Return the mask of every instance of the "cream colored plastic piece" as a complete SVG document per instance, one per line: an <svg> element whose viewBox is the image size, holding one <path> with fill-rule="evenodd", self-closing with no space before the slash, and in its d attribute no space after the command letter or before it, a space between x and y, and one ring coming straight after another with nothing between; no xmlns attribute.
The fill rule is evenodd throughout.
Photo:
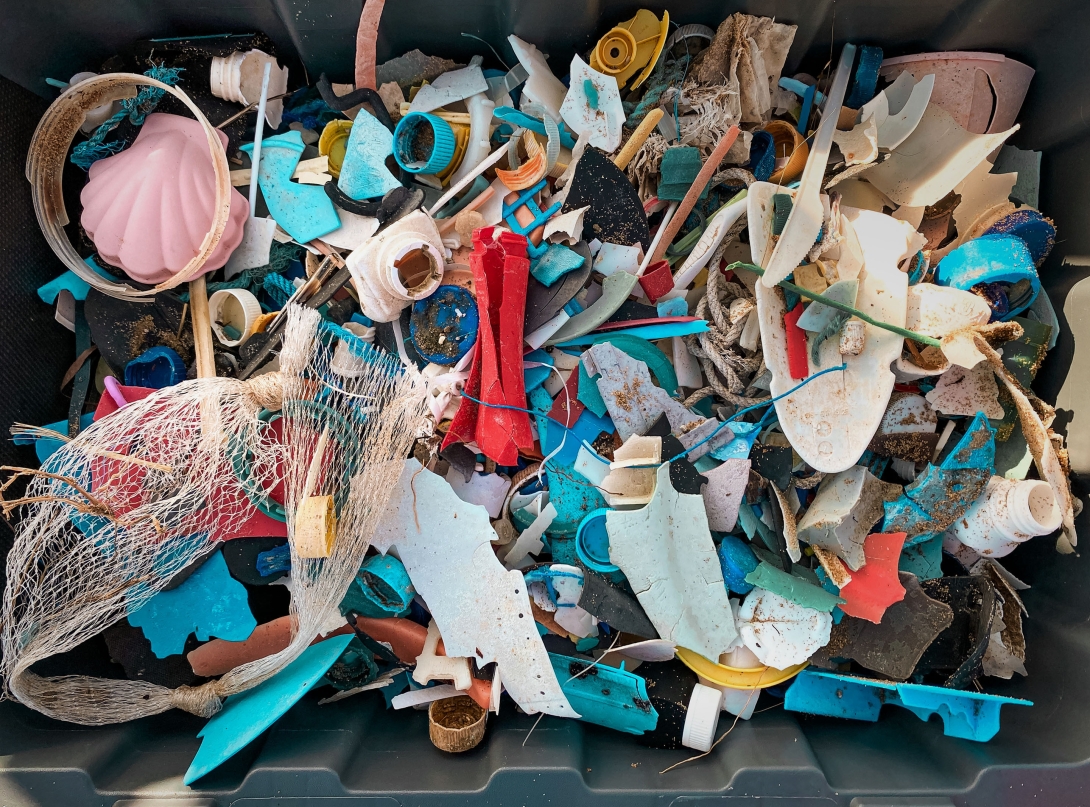
<svg viewBox="0 0 1090 807"><path fill-rule="evenodd" d="M986 159L980 162L967 177L954 187L954 192L961 196L961 201L954 210L953 217L957 230L959 244L967 240L975 223L983 218L987 217L998 208L1009 207L1009 196L1018 178L1018 173L992 174L992 164Z"/></svg>
<svg viewBox="0 0 1090 807"><path fill-rule="evenodd" d="M363 313L375 322L389 322L397 318L402 310L414 301L430 296L441 285L445 261L442 240L431 217L418 209L370 239L349 255L346 262L351 273Z"/></svg>
<svg viewBox="0 0 1090 807"><path fill-rule="evenodd" d="M509 35L508 40L519 62L528 72L529 76L523 87L523 94L527 99L544 107L557 122L561 120L561 109L567 89L564 85L551 71L544 57L536 47L514 35Z"/></svg>
<svg viewBox="0 0 1090 807"><path fill-rule="evenodd" d="M330 364L330 371L344 378L358 378L367 374L370 365L367 360L353 351L345 340L338 340ZM354 335L369 343L373 343L376 331L374 327L365 326L359 323L349 322L341 326Z"/></svg>
<svg viewBox="0 0 1090 807"><path fill-rule="evenodd" d="M684 746L702 752L709 752L714 741L722 704L722 691L697 683L692 691L686 712L681 741Z"/></svg>
<svg viewBox="0 0 1090 807"><path fill-rule="evenodd" d="M490 154L491 125L495 104L485 93L479 93L467 98L465 103L469 113L470 132L465 154L461 162L449 180L452 186L462 180Z"/></svg>
<svg viewBox="0 0 1090 807"><path fill-rule="evenodd" d="M946 415L973 417L978 412L983 412L986 417L993 419L1001 419L1004 415L1004 410L998 399L998 386L992 369L985 360L970 370L956 365L951 367L939 377L934 388L925 397L934 409Z"/></svg>
<svg viewBox="0 0 1090 807"><path fill-rule="evenodd" d="M302 181L307 175L328 174L329 167L328 155L321 156L299 162L292 176L295 181ZM236 187L249 185L251 181L251 168L231 170L230 174L231 184ZM325 181L331 180L332 176L328 175ZM325 184L316 182L310 184Z"/></svg>
<svg viewBox="0 0 1090 807"><path fill-rule="evenodd" d="M754 251L752 261L766 270L759 283L769 290L783 280L795 269L813 246L822 226L824 210L821 199L821 190L838 118L850 76L856 48L848 43L842 51L837 71L827 98L825 108L798 188L794 195L794 204L781 234L775 243L771 238L771 215L754 216L755 208L751 200L749 207L751 242L755 243L754 229L761 230L760 239L764 248L760 253ZM751 186L749 199L753 199Z"/></svg>
<svg viewBox="0 0 1090 807"><path fill-rule="evenodd" d="M838 340L827 340L820 348L821 365L815 365L806 350L810 374L845 363L846 371L829 373L816 378L791 395L775 402L781 427L798 455L815 469L830 474L850 468L865 451L885 411L895 381L889 366L900 356L904 338L885 330L866 324L864 348L858 356L841 356ZM904 223L875 212L842 208L842 223L850 222L863 252L866 269L861 273L857 307L877 320L904 327L908 277L897 268L897 262L910 253L914 231ZM800 382L792 377L787 363L784 300L780 292L757 283L756 296L765 361L772 374L770 389L773 396L784 394ZM767 183L755 183L749 188L750 222L763 221L770 217L773 193L785 191ZM751 250L755 263L766 248L768 230L750 225ZM837 262L842 279L846 261Z"/></svg>
<svg viewBox="0 0 1090 807"><path fill-rule="evenodd" d="M260 99L265 63L270 63L271 67L265 116L270 127L275 130L280 126L283 110L283 100L275 97L287 92L288 69L279 67L275 58L256 48L248 52L236 51L226 57L213 57L210 72L210 88L213 96L244 105L255 103Z"/></svg>
<svg viewBox="0 0 1090 807"><path fill-rule="evenodd" d="M1037 536L1047 535L1059 529L1062 523L1062 516L1049 483L1039 480L1011 480L992 475L984 492L973 504L963 517L954 523L948 533L983 556L997 558L1010 554L1019 544Z"/></svg>
<svg viewBox="0 0 1090 807"><path fill-rule="evenodd" d="M208 301L212 329L220 343L230 348L242 344L252 333L256 320L262 314L260 303L252 293L244 289L222 289L212 294ZM230 338L225 330L225 326L230 326L241 335L236 339Z"/></svg>
<svg viewBox="0 0 1090 807"><path fill-rule="evenodd" d="M850 131L836 130L833 135L833 142L837 144L845 159L845 165L850 166L872 162L878 157L878 144L877 127L873 117L864 119Z"/></svg>
<svg viewBox="0 0 1090 807"><path fill-rule="evenodd" d="M470 65L464 68L448 71L435 78L432 82L424 84L415 95L410 105L410 111L428 112L445 107L479 94L487 93L488 85L480 66Z"/></svg>
<svg viewBox="0 0 1090 807"><path fill-rule="evenodd" d="M925 112L934 87L935 75L927 75L917 83L909 72L899 75L897 80L860 109L859 116L860 122L872 114L877 126L877 147L889 150L896 149L917 127Z"/></svg>
<svg viewBox="0 0 1090 807"><path fill-rule="evenodd" d="M435 680L451 681L457 690L466 691L472 686L473 680L467 657L437 656L437 647L441 637L436 623L433 619L428 626L427 635L422 652L416 659L416 665L412 674L413 680L420 684L427 684Z"/></svg>
<svg viewBox="0 0 1090 807"><path fill-rule="evenodd" d="M301 502L296 515L295 529L292 540L297 555L301 558L326 558L330 556L336 537L337 520L332 496L309 496Z"/></svg>
<svg viewBox="0 0 1090 807"><path fill-rule="evenodd" d="M803 663L815 652L829 642L832 624L832 614L801 606L770 591L756 588L746 597L739 612L739 632L745 644L762 664L780 669Z"/></svg>
<svg viewBox="0 0 1090 807"><path fill-rule="evenodd" d="M610 465L610 473L602 480L601 487L607 497L611 508L644 506L650 501L655 491L656 468L661 462L662 438L654 436L642 436L633 434L614 453L614 460ZM655 466L653 467L632 467L634 466Z"/></svg>
<svg viewBox="0 0 1090 807"><path fill-rule="evenodd" d="M919 124L909 137L893 152L889 160L867 169L864 175L867 180L898 204L916 207L935 204L959 184L991 153L1018 129L1017 125L1003 132L987 135L974 135L959 126L949 114L932 103L926 110Z"/></svg>
<svg viewBox="0 0 1090 807"><path fill-rule="evenodd" d="M572 58L570 69L571 83L561 107L561 113L565 122L580 139L587 138L587 143L611 153L620 147L625 116L616 79L612 76L596 72L577 55ZM589 80L597 93L597 100L589 99L584 85Z"/></svg>
<svg viewBox="0 0 1090 807"><path fill-rule="evenodd" d="M938 338L967 326L987 324L991 316L991 308L984 299L968 291L926 283L912 285L908 290L905 327L922 334Z"/></svg>
<svg viewBox="0 0 1090 807"><path fill-rule="evenodd" d="M448 655L473 657L479 666L495 661L502 673L504 686L515 702L527 713L543 712L562 717L579 717L563 693L533 620L526 582L521 572L504 570L490 545L495 535L484 508L461 501L443 478L424 469L415 459L405 460L402 473L376 530L372 545L384 553L395 547L419 595L427 603L438 626Z"/></svg>
<svg viewBox="0 0 1090 807"><path fill-rule="evenodd" d="M543 232L543 239L551 243L573 245L582 239L583 218L590 205L554 216L546 222Z"/></svg>
<svg viewBox="0 0 1090 807"><path fill-rule="evenodd" d="M540 554L544 547L541 537L555 519L557 515L557 510L551 502L544 505L532 523L522 532L504 557L504 565L509 569L513 569L521 565L528 555Z"/></svg>
<svg viewBox="0 0 1090 807"><path fill-rule="evenodd" d="M706 656L716 658L733 644L737 636L724 582L700 495L680 494L671 486L668 462L658 468L655 495L646 507L633 511L611 511L605 516L610 545L610 558L624 573L660 637Z"/></svg>

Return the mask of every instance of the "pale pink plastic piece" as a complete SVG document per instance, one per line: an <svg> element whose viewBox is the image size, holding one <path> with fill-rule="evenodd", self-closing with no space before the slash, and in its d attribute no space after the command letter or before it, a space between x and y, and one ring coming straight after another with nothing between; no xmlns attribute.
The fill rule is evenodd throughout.
<svg viewBox="0 0 1090 807"><path fill-rule="evenodd" d="M1025 64L998 54L978 52L940 52L890 58L882 62L879 75L892 81L907 70L917 82L930 73L936 75L931 101L949 113L957 123L971 133L982 134L1006 131L1014 125L1035 70Z"/></svg>
<svg viewBox="0 0 1090 807"><path fill-rule="evenodd" d="M169 280L197 255L212 222L216 201L215 173L204 130L196 120L163 112L148 115L133 145L118 154L96 161L88 171L89 181L80 194L83 209L81 222L105 261L120 267L136 282L153 285ZM232 188L229 219L220 242L200 271L202 275L222 267L241 241L249 209L247 199ZM220 137L225 149L228 139L221 131Z"/></svg>

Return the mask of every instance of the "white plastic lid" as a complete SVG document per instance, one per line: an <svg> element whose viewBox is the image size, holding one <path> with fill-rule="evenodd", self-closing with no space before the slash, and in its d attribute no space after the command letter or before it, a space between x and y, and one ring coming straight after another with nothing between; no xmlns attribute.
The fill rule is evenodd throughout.
<svg viewBox="0 0 1090 807"><path fill-rule="evenodd" d="M693 689L688 706L682 734L682 745L703 752L709 751L714 740L720 714L722 695L720 690L697 683Z"/></svg>

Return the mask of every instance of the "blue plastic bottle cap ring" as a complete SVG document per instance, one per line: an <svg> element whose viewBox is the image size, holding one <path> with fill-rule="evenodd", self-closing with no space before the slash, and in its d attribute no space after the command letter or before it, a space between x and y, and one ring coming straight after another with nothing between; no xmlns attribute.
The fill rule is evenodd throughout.
<svg viewBox="0 0 1090 807"><path fill-rule="evenodd" d="M613 510L609 508L599 508L587 514L579 525L576 538L576 550L579 558L588 568L601 573L609 573L619 571L619 567L611 563L609 557L609 538L606 529L606 515Z"/></svg>
<svg viewBox="0 0 1090 807"><path fill-rule="evenodd" d="M449 166L454 156L456 148L456 138L450 125L440 117L428 113L410 112L399 121L394 132L393 154L398 165L410 173L438 174Z"/></svg>

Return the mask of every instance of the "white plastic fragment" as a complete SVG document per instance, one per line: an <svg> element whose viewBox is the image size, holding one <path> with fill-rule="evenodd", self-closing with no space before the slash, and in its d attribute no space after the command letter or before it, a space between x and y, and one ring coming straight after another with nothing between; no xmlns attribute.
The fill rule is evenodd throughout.
<svg viewBox="0 0 1090 807"><path fill-rule="evenodd" d="M416 112L429 112L469 98L474 95L487 93L488 85L479 66L471 65L464 68L446 72L436 78L432 83L423 85L416 94L410 106L410 110Z"/></svg>
<svg viewBox="0 0 1090 807"><path fill-rule="evenodd" d="M611 508L634 507L648 504L655 492L656 467L662 462L662 438L655 436L634 435L628 437L623 444L614 451L614 460L609 464L610 472L601 482L601 489L605 494Z"/></svg>
<svg viewBox="0 0 1090 807"><path fill-rule="evenodd" d="M626 116L621 100L616 78L595 71L577 55L572 58L570 69L570 88L567 92L561 107L561 113L565 122L581 139L585 138L589 144L609 152L615 151L621 144L623 124Z"/></svg>
<svg viewBox="0 0 1090 807"><path fill-rule="evenodd" d="M725 460L722 465L709 471L702 472L709 482L704 486L702 493L710 529L719 532L729 532L733 530L737 522L739 508L744 498L745 490L748 482L751 463L749 459L734 458Z"/></svg>
<svg viewBox="0 0 1090 807"><path fill-rule="evenodd" d="M706 265L718 248L729 231L747 210L747 204L745 195L720 209L709 221L698 242L674 276L674 289L686 289Z"/></svg>
<svg viewBox="0 0 1090 807"><path fill-rule="evenodd" d="M451 685L445 684L427 688L407 691L391 698L391 707L396 710L427 704L432 702L465 694Z"/></svg>
<svg viewBox="0 0 1090 807"><path fill-rule="evenodd" d="M337 211L342 225L337 229L321 237L322 241L332 246L343 249L354 250L363 245L377 230L379 226L379 222L377 218L359 215L342 209Z"/></svg>
<svg viewBox="0 0 1090 807"><path fill-rule="evenodd" d="M954 192L961 196L961 201L952 213L958 234L958 241L963 242L969 235L974 223L998 208L1011 206L1009 197L1018 179L1018 173L995 174L991 173L993 165L985 158L954 188Z"/></svg>
<svg viewBox="0 0 1090 807"><path fill-rule="evenodd" d="M505 570L496 558L490 543L495 534L484 509L461 501L443 478L426 470L414 459L406 460L400 477L371 543L383 553L395 546L418 593L428 604L449 655L473 657L478 666L496 661L509 695L528 713L541 712L564 717L579 717L562 692L532 617L525 579L520 572Z"/></svg>
<svg viewBox="0 0 1090 807"><path fill-rule="evenodd" d="M965 416L972 416L979 412L983 412L987 418L998 419L1004 417L1004 410L998 399L998 386L990 366L984 361L973 368L968 369L955 365L939 376L934 389L925 394L927 401L938 411L946 415Z"/></svg>
<svg viewBox="0 0 1090 807"><path fill-rule="evenodd" d="M987 324L991 316L991 308L983 298L968 291L927 283L921 283L909 287L906 312L906 328L928 336L940 337L967 326Z"/></svg>
<svg viewBox="0 0 1090 807"><path fill-rule="evenodd" d="M526 559L527 555L535 555L540 553L544 547L541 537L555 519L557 515L557 510L551 502L544 505L533 522L521 533L504 558L504 564L509 570L517 567Z"/></svg>
<svg viewBox="0 0 1090 807"><path fill-rule="evenodd" d="M770 591L755 588L745 599L739 612L739 632L745 644L764 665L778 669L782 669L805 662L815 651L829 643L832 624L832 614L801 606Z"/></svg>
<svg viewBox="0 0 1090 807"><path fill-rule="evenodd" d="M668 462L658 468L655 495L646 507L633 511L612 511L605 516L610 545L610 559L622 570L660 637L714 660L730 647L737 634L721 570L700 496L679 493L671 486Z"/></svg>
<svg viewBox="0 0 1090 807"><path fill-rule="evenodd" d="M576 460L573 466L573 470L578 473L594 486L601 486L603 482L610 472L611 468L610 462L599 455L584 443L580 447Z"/></svg>
<svg viewBox="0 0 1090 807"><path fill-rule="evenodd" d="M450 486L461 500L471 504L483 506L491 518L499 518L502 512L503 504L511 485L511 479L499 474L483 474L474 472L470 481L466 482L463 474L451 467L445 477Z"/></svg>
<svg viewBox="0 0 1090 807"><path fill-rule="evenodd" d="M877 144L879 148L891 150L896 149L915 130L927 108L934 87L935 75L927 75L917 83L906 70L893 83L860 109L859 120L864 120L872 114L877 125Z"/></svg>
<svg viewBox="0 0 1090 807"><path fill-rule="evenodd" d="M561 109L567 90L563 83L553 74L541 52L533 45L522 40L513 34L507 37L516 57L529 74L522 91L525 98L532 102L543 106L556 121L561 121Z"/></svg>
<svg viewBox="0 0 1090 807"><path fill-rule="evenodd" d="M641 246L637 244L631 246L604 242L594 259L593 270L605 276L609 276L617 272L627 272L631 274L636 274L644 255Z"/></svg>
<svg viewBox="0 0 1090 807"><path fill-rule="evenodd" d="M873 162L878 157L878 139L876 122L873 117L863 118L861 122L849 131L836 130L833 135L833 141L839 148L845 159L845 165L849 167L855 165Z"/></svg>
<svg viewBox="0 0 1090 807"><path fill-rule="evenodd" d="M544 224L543 239L555 244L562 244L573 245L582 239L583 219L586 212L590 209L589 205L554 216Z"/></svg>
<svg viewBox="0 0 1090 807"><path fill-rule="evenodd" d="M423 650L416 659L416 665L412 674L413 680L420 684L427 684L435 680L452 681L455 688L462 691L469 690L473 681L468 658L436 654L441 635L433 619L429 625Z"/></svg>
<svg viewBox="0 0 1090 807"><path fill-rule="evenodd" d="M573 635L583 638L597 633L598 619L578 605L583 587L583 571L575 566L563 564L552 564L550 568L552 572L563 573L552 578L553 587L556 594L556 610L553 617L556 623Z"/></svg>
<svg viewBox="0 0 1090 807"><path fill-rule="evenodd" d="M275 219L251 216L245 220L243 238L238 247L233 251L224 267L225 279L229 280L245 270L268 265L271 246L277 227Z"/></svg>
<svg viewBox="0 0 1090 807"><path fill-rule="evenodd" d="M1011 480L993 475L981 495L963 516L952 524L948 533L983 556L994 558L1004 557L1030 538L1052 533L1061 526L1062 516L1051 488L1047 482L1039 480Z"/></svg>

